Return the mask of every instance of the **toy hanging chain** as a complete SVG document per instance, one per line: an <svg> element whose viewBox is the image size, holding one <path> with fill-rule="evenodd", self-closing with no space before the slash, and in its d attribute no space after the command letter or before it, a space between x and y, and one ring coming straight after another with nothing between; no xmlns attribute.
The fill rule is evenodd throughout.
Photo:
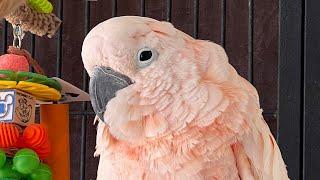
<svg viewBox="0 0 320 180"><path fill-rule="evenodd" d="M23 40L25 34L23 30L22 29L20 24L15 24L17 25L12 25L13 29L13 38L14 36L13 43L13 47L20 49L21 49L22 44L22 40Z"/></svg>
<svg viewBox="0 0 320 180"><path fill-rule="evenodd" d="M44 72L43 70L37 62L37 61L33 59L31 55L28 51L21 49L22 45L22 41L24 37L25 33L21 27L21 21L20 23L15 25L13 24L12 23L13 31L13 46L8 48L8 53L17 55L25 57L30 65L36 70L34 71L40 74L44 74Z"/></svg>
<svg viewBox="0 0 320 180"><path fill-rule="evenodd" d="M13 46L10 46L8 49L8 53L10 54L14 54L20 56L24 56L27 60L29 64L33 67L36 73L44 75L45 74L43 70L36 60L32 58L31 54L27 51L23 49L21 49L22 45L22 41L24 37L25 34L22 28L21 29L21 24L15 24L17 25L12 25L13 29Z"/></svg>

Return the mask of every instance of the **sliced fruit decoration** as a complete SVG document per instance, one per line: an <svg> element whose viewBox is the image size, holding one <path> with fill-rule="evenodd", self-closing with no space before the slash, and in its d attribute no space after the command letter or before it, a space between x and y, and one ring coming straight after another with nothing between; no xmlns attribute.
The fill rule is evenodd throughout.
<svg viewBox="0 0 320 180"><path fill-rule="evenodd" d="M58 101L61 97L61 85L55 79L49 78L46 76L35 73L29 72L19 71L17 72L9 70L0 70L0 89L18 89L27 93L31 94L37 98L37 99L47 101Z"/></svg>

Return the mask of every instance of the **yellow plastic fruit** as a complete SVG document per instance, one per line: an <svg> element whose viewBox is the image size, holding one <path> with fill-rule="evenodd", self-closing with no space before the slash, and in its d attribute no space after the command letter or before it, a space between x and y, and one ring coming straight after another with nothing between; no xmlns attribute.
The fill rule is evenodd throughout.
<svg viewBox="0 0 320 180"><path fill-rule="evenodd" d="M17 83L16 81L11 81L1 80L0 83L0 89L12 89L16 87Z"/></svg>
<svg viewBox="0 0 320 180"><path fill-rule="evenodd" d="M55 89L53 88L48 87L48 86L31 82L21 81L19 81L16 87L16 88L31 94L33 95L40 100L49 100L58 101L61 97L61 93Z"/></svg>
<svg viewBox="0 0 320 180"><path fill-rule="evenodd" d="M19 81L18 83L15 81L6 81L2 80L1 82L0 80L0 89L17 89L28 93L33 95L34 96L39 100L48 101L56 101L60 100L61 96L61 94L58 90L54 89L42 84L32 83L34 82Z"/></svg>

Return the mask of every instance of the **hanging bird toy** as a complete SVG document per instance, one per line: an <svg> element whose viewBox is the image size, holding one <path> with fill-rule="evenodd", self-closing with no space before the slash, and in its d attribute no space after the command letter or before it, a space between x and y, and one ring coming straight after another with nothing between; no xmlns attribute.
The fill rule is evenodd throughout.
<svg viewBox="0 0 320 180"><path fill-rule="evenodd" d="M36 101L58 101L61 97L61 86L57 80L44 76L44 72L40 66L31 56L26 50L20 49L23 35L20 25L14 26L14 39L13 46L9 47L8 54L0 56L0 150L0 179L9 179L48 180L52 179L52 171L49 166L45 165L45 160L51 152L51 146L48 133L45 126L36 123L35 116ZM36 72L29 72L30 64ZM44 173L41 169L45 169Z"/></svg>
<svg viewBox="0 0 320 180"><path fill-rule="evenodd" d="M51 3L47 0L27 0L27 2L23 4L22 4L12 12L5 17L7 21L14 25L19 24L21 27L23 31L28 31L39 36L43 36L46 35L50 38L54 36L54 35L58 29L61 23L61 21L56 15L52 13L53 7Z"/></svg>
<svg viewBox="0 0 320 180"><path fill-rule="evenodd" d="M68 104L60 104L76 101L89 101L89 95L59 78L53 78L47 77L41 67L28 51L21 48L23 39L26 32L29 32L39 36L44 36L53 37L60 25L61 20L52 13L53 7L51 3L47 0L29 0L20 3L18 7L13 6L11 2L0 1L0 11L3 7L14 10L10 13L6 11L6 20L12 24L13 30L13 46L9 47L6 54L0 56L0 179L23 180L51 180L54 176L54 179L69 179L70 175L69 168L69 155ZM36 120L35 110L40 105L40 125ZM76 98L70 99L69 94L76 94ZM34 72L29 71L31 66Z"/></svg>
<svg viewBox="0 0 320 180"><path fill-rule="evenodd" d="M58 147L58 143L67 141L68 136L61 137L50 134L52 127L58 132L60 128L65 130L62 134L68 133L65 127L68 123L68 116L64 115L63 122L59 120L60 124L50 123L54 126L47 126L46 116L41 116L40 123L42 124L37 123L35 116L36 106L45 103L57 103L65 99L63 93L62 80L47 77L41 67L28 51L21 49L22 45L22 41L26 32L29 32L39 36L44 36L53 37L60 25L61 20L52 13L53 7L49 1L45 0L30 0L18 2L9 0L11 1L0 1L0 9L7 9L2 11L7 21L11 22L13 29L13 46L8 47L7 54L0 56L0 179L31 180L51 180L55 175L55 179L68 178L68 169L62 170L58 168L59 164L56 160L69 165L68 148ZM59 148L65 151L59 156L54 152ZM58 112L58 114L68 114L67 109L62 112ZM35 72L28 72L31 66ZM55 107L61 105L51 105Z"/></svg>

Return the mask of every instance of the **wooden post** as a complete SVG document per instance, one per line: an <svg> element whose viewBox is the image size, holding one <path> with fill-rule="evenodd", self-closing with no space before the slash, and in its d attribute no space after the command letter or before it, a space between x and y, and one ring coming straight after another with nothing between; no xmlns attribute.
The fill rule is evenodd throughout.
<svg viewBox="0 0 320 180"><path fill-rule="evenodd" d="M46 163L51 167L53 174L53 179L66 180L70 180L70 161L69 138L69 104L52 104L50 105L41 105L40 110L40 124L43 124L47 128L51 145L51 153L46 160Z"/></svg>

